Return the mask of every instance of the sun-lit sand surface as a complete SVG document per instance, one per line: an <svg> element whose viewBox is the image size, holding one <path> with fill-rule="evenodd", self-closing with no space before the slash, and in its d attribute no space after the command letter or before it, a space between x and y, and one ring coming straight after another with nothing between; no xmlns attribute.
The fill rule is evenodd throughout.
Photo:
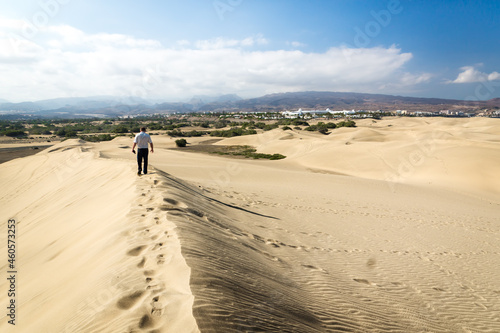
<svg viewBox="0 0 500 333"><path fill-rule="evenodd" d="M130 137L97 144L68 140L34 155L0 164L2 248L6 249L7 220L14 217L18 223L18 315L16 328L9 326L5 314L0 320L0 332L500 332L500 123L499 119L388 118L380 121L362 120L356 128L337 128L328 136L310 132L273 130L262 134L221 140L218 145L253 145L261 153L280 153L288 157L280 161L238 159L172 150L175 140L166 136L153 136L156 152L150 156L151 173L138 178ZM7 280L0 279L0 304L7 305ZM208 138L187 139L193 145ZM7 271L6 251L2 272Z"/></svg>

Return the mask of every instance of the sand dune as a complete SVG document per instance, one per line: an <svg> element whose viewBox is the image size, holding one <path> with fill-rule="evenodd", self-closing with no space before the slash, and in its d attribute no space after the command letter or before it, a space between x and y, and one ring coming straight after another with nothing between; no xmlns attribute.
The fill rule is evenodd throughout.
<svg viewBox="0 0 500 333"><path fill-rule="evenodd" d="M19 319L14 330L1 318L1 332L388 332L498 332L500 245L499 133L495 119L400 119L360 121L358 129L339 128L327 137L319 134L276 130L253 136L225 139L216 144L251 144L266 153L281 153L288 156L285 160L273 161L235 159L169 150L174 141L168 137L154 136L156 151L151 157L152 173L137 178L128 137L94 145L69 140L38 154L2 164L0 178L3 231L9 218L16 218L19 224ZM393 179L386 175L397 172L402 160L415 158L413 168ZM7 304L6 293L1 293L0 304ZM423 151L423 161L416 160L417 150Z"/></svg>
<svg viewBox="0 0 500 333"><path fill-rule="evenodd" d="M133 166L127 163L98 159L98 153L81 143L70 140L34 156L15 160L2 165L1 182L3 190L1 201L3 230L6 230L6 219L15 218L18 224L18 323L13 331L5 317L0 322L0 332L121 332L144 328L165 327L167 318L169 323L164 332L178 332L183 329L195 331L196 325L191 313L193 299L189 286L189 270L181 254L175 228L157 208L162 199L154 189L153 178L135 179ZM6 293L2 293L1 304L7 304ZM6 283L3 278L0 290L6 290Z"/></svg>

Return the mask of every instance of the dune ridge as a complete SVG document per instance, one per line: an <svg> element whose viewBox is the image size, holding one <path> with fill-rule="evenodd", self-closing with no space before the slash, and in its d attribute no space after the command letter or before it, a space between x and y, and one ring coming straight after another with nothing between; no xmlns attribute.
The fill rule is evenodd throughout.
<svg viewBox="0 0 500 333"><path fill-rule="evenodd" d="M175 228L157 208L162 198L156 188L154 176L136 177L132 164L99 158L99 153L93 147L77 140L69 140L36 155L8 162L3 165L0 183L4 191L0 199L2 207L2 226L6 228L7 219L14 218L18 225L18 266L19 275L18 290L18 324L14 327L8 325L5 316L0 321L0 331L5 332L116 332L143 330L161 332L198 332L191 310L193 299L189 286L189 270L182 256ZM5 292L0 297L2 305L8 302ZM6 282L2 279L0 290L6 290ZM1 271L7 271L4 264Z"/></svg>

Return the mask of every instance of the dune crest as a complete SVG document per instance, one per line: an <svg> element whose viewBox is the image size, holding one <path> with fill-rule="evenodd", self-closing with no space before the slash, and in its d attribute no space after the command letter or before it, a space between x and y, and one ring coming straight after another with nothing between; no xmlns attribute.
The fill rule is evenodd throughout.
<svg viewBox="0 0 500 333"><path fill-rule="evenodd" d="M18 223L19 271L18 295L19 317L15 332L118 332L142 330L161 332L198 332L192 313L193 298L189 286L190 270L181 254L175 227L158 207L163 198L156 188L154 176L136 177L132 164L98 158L99 154L92 146L72 139L36 155L4 164L0 182L4 190L2 197L2 225L6 228L6 220L13 217ZM1 332L9 332L11 328L3 319L0 324ZM8 301L3 293L0 298L2 304ZM3 280L0 289L6 289Z"/></svg>

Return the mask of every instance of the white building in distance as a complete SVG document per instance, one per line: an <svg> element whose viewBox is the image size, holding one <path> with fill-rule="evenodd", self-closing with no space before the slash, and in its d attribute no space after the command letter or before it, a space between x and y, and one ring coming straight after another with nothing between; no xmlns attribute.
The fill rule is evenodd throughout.
<svg viewBox="0 0 500 333"><path fill-rule="evenodd" d="M356 112L357 111L353 110L333 111L327 108L326 110L305 110L305 111L300 108L299 110L295 111L284 111L280 113L286 118L298 118L302 116L308 115L312 116L329 114L333 115L335 114L352 115L356 113Z"/></svg>

